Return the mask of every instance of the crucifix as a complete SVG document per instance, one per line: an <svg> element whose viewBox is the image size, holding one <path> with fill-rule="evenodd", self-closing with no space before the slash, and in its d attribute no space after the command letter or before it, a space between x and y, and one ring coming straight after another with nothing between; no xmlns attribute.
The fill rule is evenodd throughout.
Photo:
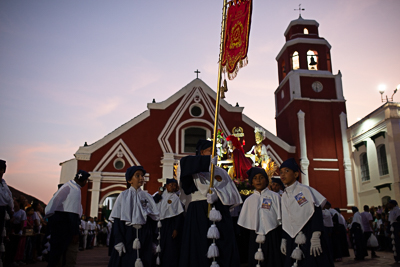
<svg viewBox="0 0 400 267"><path fill-rule="evenodd" d="M299 4L299 8L297 9L294 9L294 11L298 11L297 10L299 11L299 17L301 17L301 11L304 11L306 9L302 8L301 9L301 4Z"/></svg>
<svg viewBox="0 0 400 267"><path fill-rule="evenodd" d="M193 72L196 73L196 78L198 78L198 74L202 72L198 71L198 69L195 71Z"/></svg>

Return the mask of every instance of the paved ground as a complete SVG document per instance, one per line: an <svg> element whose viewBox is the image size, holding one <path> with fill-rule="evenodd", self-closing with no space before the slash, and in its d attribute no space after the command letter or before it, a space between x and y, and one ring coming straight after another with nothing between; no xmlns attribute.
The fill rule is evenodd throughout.
<svg viewBox="0 0 400 267"><path fill-rule="evenodd" d="M353 252L351 249L351 257L347 258L344 258L344 261L339 263L335 263L335 267L343 266L360 267L376 267L387 266L400 267L400 263L395 263L393 258L393 254L388 252L377 252L377 255L381 257L377 259L372 259L368 257L363 261L355 261L353 256ZM108 265L108 260L109 260L107 247L98 247L91 250L87 250L79 252L77 262L77 267L86 267L90 266L105 267ZM25 266L43 267L47 267L47 263L42 262L30 265Z"/></svg>

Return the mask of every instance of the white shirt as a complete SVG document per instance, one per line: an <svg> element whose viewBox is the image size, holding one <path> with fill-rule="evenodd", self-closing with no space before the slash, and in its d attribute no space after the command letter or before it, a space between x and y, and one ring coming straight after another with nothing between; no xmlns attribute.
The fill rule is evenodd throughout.
<svg viewBox="0 0 400 267"><path fill-rule="evenodd" d="M361 225L362 230L364 233L364 228L362 222L361 214L359 212L355 212L357 213L354 213L352 223L350 225L350 229L352 228L353 224L353 223L357 223Z"/></svg>
<svg viewBox="0 0 400 267"><path fill-rule="evenodd" d="M118 218L122 221L126 221L126 225L144 225L147 220L147 216L150 216L153 220L158 221L159 219L159 211L155 202L154 201L152 196L140 188L136 189L132 187L122 192L118 197L115 203L109 218L110 221L114 221L114 218Z"/></svg>
<svg viewBox="0 0 400 267"><path fill-rule="evenodd" d="M319 207L319 206L323 207L326 202L326 198L317 191L311 187L302 184L297 181L295 183L285 188L285 191L282 196L282 226L284 231L289 234L290 237L293 238L297 235L306 224L313 215L315 210L315 206Z"/></svg>
<svg viewBox="0 0 400 267"><path fill-rule="evenodd" d="M14 217L14 222L12 223L16 224L20 224L23 221L27 219L26 214L27 213L23 210L21 209L19 210L15 212L14 211L13 219Z"/></svg>
<svg viewBox="0 0 400 267"><path fill-rule="evenodd" d="M389 213L389 221L392 225L392 223L397 222L396 220L399 215L400 217L400 208L397 206L395 206Z"/></svg>
<svg viewBox="0 0 400 267"><path fill-rule="evenodd" d="M81 192L81 188L74 180L70 180L61 187L54 195L45 209L45 217L49 217L53 215L57 211L75 213L82 217Z"/></svg>
<svg viewBox="0 0 400 267"><path fill-rule="evenodd" d="M173 217L178 215L184 212L183 206L178 196L174 192L170 193L166 190L167 191L164 191L162 195L162 199L157 203L157 207L160 212L160 220Z"/></svg>
<svg viewBox="0 0 400 267"><path fill-rule="evenodd" d="M272 230L279 226L281 221L281 198L278 193L273 192L266 187L261 193L255 190L253 194L246 199L244 203L238 220L238 224L247 229L254 230L258 234L265 235Z"/></svg>
<svg viewBox="0 0 400 267"><path fill-rule="evenodd" d="M3 179L1 180L0 189L0 206L10 206L13 211L14 205L12 195L12 194L7 185L5 180Z"/></svg>

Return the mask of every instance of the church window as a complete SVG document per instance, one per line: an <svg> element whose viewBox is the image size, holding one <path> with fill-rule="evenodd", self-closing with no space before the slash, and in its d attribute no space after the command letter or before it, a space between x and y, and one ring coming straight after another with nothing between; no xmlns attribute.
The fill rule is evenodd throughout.
<svg viewBox="0 0 400 267"><path fill-rule="evenodd" d="M309 34L309 32L307 28L304 28L303 33L305 34Z"/></svg>
<svg viewBox="0 0 400 267"><path fill-rule="evenodd" d="M361 177L362 181L369 181L370 179L369 169L368 164L367 154L366 153L362 153L360 156L360 161L361 173Z"/></svg>
<svg viewBox="0 0 400 267"><path fill-rule="evenodd" d="M283 77L284 79L286 76L286 70L285 61L283 60L281 65L281 69Z"/></svg>
<svg viewBox="0 0 400 267"><path fill-rule="evenodd" d="M386 196L382 197L382 205L385 206L388 204L391 199L391 197L389 196Z"/></svg>
<svg viewBox="0 0 400 267"><path fill-rule="evenodd" d="M206 130L202 128L195 127L191 127L184 130L184 152L187 153L196 152L196 145L199 139L206 139Z"/></svg>
<svg viewBox="0 0 400 267"><path fill-rule="evenodd" d="M378 164L379 168L379 172L380 176L386 175L389 174L386 151L385 146L386 145L379 145L377 148Z"/></svg>
<svg viewBox="0 0 400 267"><path fill-rule="evenodd" d="M124 168L125 164L124 160L120 158L119 158L115 160L114 163L114 167L115 169L120 170Z"/></svg>
<svg viewBox="0 0 400 267"><path fill-rule="evenodd" d="M299 54L296 50L295 53L294 51L291 58L292 60L292 69L295 70L299 69L300 67L299 58Z"/></svg>
<svg viewBox="0 0 400 267"><path fill-rule="evenodd" d="M308 69L311 70L318 70L318 55L317 51L309 50L308 49L307 55Z"/></svg>
<svg viewBox="0 0 400 267"><path fill-rule="evenodd" d="M331 72L332 72L331 63L330 54L331 53L327 52L327 70Z"/></svg>
<svg viewBox="0 0 400 267"><path fill-rule="evenodd" d="M203 109L201 105L199 104L192 104L190 108L190 112L191 116L196 117L201 117L203 114Z"/></svg>

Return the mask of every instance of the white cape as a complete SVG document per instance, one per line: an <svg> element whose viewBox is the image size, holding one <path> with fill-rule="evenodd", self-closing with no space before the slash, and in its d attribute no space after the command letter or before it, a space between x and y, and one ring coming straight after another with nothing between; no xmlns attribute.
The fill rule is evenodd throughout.
<svg viewBox="0 0 400 267"><path fill-rule="evenodd" d="M361 226L363 233L364 231L364 227L363 227L361 214L359 212L355 212L357 213L354 213L352 223L350 225L350 230L352 227L354 222L355 223L361 224L359 225Z"/></svg>
<svg viewBox="0 0 400 267"><path fill-rule="evenodd" d="M153 199L151 195L144 191L140 188L136 190L132 186L130 188L120 193L115 203L109 218L109 220L113 222L115 218L119 219L126 222L125 225L144 225L147 220L147 216L150 216L153 220L158 221L159 219L159 211L156 204Z"/></svg>
<svg viewBox="0 0 400 267"><path fill-rule="evenodd" d="M49 217L53 215L56 211L65 212L75 213L82 217L81 192L81 188L75 181L71 180L66 183L55 193L45 209L45 217Z"/></svg>
<svg viewBox="0 0 400 267"><path fill-rule="evenodd" d="M399 215L400 217L400 208L397 206L395 206L389 213L389 221L391 224L397 222L397 220L396 220Z"/></svg>
<svg viewBox="0 0 400 267"><path fill-rule="evenodd" d="M285 188L285 191L282 196L282 226L284 231L289 234L290 237L293 238L297 235L313 215L315 210L315 206L322 208L326 202L326 198L314 189L308 186L302 184L297 181L290 186Z"/></svg>
<svg viewBox="0 0 400 267"><path fill-rule="evenodd" d="M244 203L238 220L238 224L243 227L248 229L253 230L258 234L265 235L272 230L279 226L281 219L281 198L278 193L276 193L266 188L260 194L258 191L254 191L254 193L246 199Z"/></svg>
<svg viewBox="0 0 400 267"><path fill-rule="evenodd" d="M214 174L214 188L216 193L221 201L224 205L233 206L239 205L243 202L239 193L231 178L225 170L215 165ZM186 195L183 191L180 196L181 200L187 209L191 201L201 200L205 200L210 186L210 172L202 172L193 175L193 179L198 191L190 195ZM180 180L180 175L178 175L178 176Z"/></svg>
<svg viewBox="0 0 400 267"><path fill-rule="evenodd" d="M179 198L176 194L177 193L169 193L168 191L164 191L162 195L162 199L157 204L157 206L160 212L160 220L173 217L178 215L184 212L183 206Z"/></svg>

